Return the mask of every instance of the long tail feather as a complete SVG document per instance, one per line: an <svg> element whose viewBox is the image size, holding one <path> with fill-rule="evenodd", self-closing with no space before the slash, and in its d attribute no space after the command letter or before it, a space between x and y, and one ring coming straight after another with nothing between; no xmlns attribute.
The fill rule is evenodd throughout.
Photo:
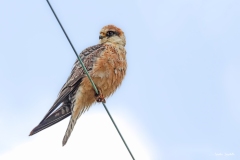
<svg viewBox="0 0 240 160"><path fill-rule="evenodd" d="M73 115L72 115L69 123L66 131L62 142L63 147L67 142L72 132L77 120L77 117L73 117Z"/></svg>

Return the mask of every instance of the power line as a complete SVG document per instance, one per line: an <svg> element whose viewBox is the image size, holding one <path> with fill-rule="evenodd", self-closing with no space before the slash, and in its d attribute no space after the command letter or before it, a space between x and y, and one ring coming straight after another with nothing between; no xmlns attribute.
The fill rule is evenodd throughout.
<svg viewBox="0 0 240 160"><path fill-rule="evenodd" d="M90 76L85 66L80 58L77 53L66 32L57 16L50 3L48 0L46 0L53 13L59 24L70 44L81 65L83 67L84 71L85 72L93 87L97 95L98 93L99 95L99 92L96 87L96 86ZM127 149L133 160L135 160L135 159L129 148L122 135L116 124L113 119L104 102L102 102L103 105L107 113L115 127L124 144Z"/></svg>

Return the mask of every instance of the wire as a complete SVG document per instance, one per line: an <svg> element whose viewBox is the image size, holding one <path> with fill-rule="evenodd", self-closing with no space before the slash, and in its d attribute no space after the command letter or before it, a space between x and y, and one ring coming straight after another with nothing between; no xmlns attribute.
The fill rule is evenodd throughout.
<svg viewBox="0 0 240 160"><path fill-rule="evenodd" d="M82 67L83 67L84 71L85 72L93 87L96 93L96 94L100 94L99 93L96 86L90 76L86 68L76 51L68 36L61 23L52 7L49 1L47 0L46 0L53 13L59 24L64 33L70 44ZM102 103L103 105L110 118L116 129L118 133L121 138L133 160L135 160L135 159L129 148L122 135L116 124L107 108L107 107L103 101Z"/></svg>

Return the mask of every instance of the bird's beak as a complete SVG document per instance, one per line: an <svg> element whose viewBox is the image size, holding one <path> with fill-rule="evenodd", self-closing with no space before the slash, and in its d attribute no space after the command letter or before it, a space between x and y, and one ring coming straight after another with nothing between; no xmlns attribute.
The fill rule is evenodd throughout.
<svg viewBox="0 0 240 160"><path fill-rule="evenodd" d="M103 39L105 37L101 35L100 34L99 39Z"/></svg>

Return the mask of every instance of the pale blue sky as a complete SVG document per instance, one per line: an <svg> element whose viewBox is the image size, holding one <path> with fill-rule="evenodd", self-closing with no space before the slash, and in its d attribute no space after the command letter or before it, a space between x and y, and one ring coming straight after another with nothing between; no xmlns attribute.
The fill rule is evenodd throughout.
<svg viewBox="0 0 240 160"><path fill-rule="evenodd" d="M120 89L111 97L107 101L107 105L114 118L119 117L118 123L128 122L127 126L122 127L125 135L129 134L139 136L138 142L151 151L151 159L158 160L162 159L167 160L183 159L188 160L208 160L229 159L234 160L240 158L240 62L240 0L158 0L112 1L108 0L96 1L80 1L74 0L62 1L50 0L51 3L77 51L80 52L87 47L98 43L99 30L105 25L113 24L121 28L125 33L127 40L127 50L128 68L127 75ZM9 0L0 2L0 85L0 135L1 139L0 148L0 154L10 153L15 147L38 138L46 137L54 131L54 127L44 132L49 134L40 133L34 137L27 137L33 127L37 125L54 102L60 89L68 77L76 57L45 0L32 1L28 0L21 1ZM58 125L63 128L57 134L59 139L53 142L49 141L43 144L59 143L55 145L61 146L61 140L67 126L68 119ZM96 113L106 114L101 105L96 105L83 115L93 118ZM134 148L137 144L133 144L129 139L134 155L139 155L140 150ZM77 140L81 148L81 143L77 136L70 138L72 142ZM80 123L77 127L84 135L88 133L81 130ZM235 153L230 156L224 156L225 153ZM115 154L114 147L119 148L113 145L111 148ZM123 129L130 126L130 131ZM114 127L110 125L110 129L114 131ZM216 156L216 152L224 155ZM120 148L125 152L124 148Z"/></svg>

